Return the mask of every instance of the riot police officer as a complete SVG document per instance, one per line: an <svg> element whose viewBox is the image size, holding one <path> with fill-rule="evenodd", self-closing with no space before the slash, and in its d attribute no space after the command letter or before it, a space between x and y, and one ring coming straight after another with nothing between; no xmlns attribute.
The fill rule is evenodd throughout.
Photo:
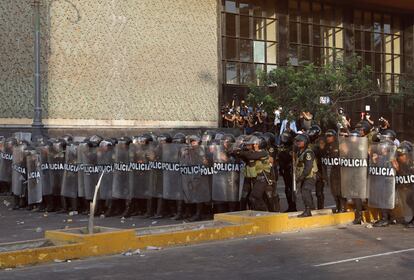
<svg viewBox="0 0 414 280"><path fill-rule="evenodd" d="M271 171L272 167L269 160L269 153L264 149L266 146L266 140L253 135L245 142L247 149L237 152L238 156L246 163L245 174L245 179L242 193L241 204L241 209L244 210L247 208L247 202L252 210L267 211L267 205L264 199L268 187L273 185L271 177Z"/></svg>
<svg viewBox="0 0 414 280"><path fill-rule="evenodd" d="M298 187L301 191L302 197L305 207L304 212L297 217L307 217L312 216L311 211L314 207L312 195L312 191L315 187L316 179L317 168L317 164L315 159L315 155L312 149L308 146L310 141L308 135L304 134L300 134L295 137L295 145L296 151L295 156L297 160L295 168L296 176L296 183Z"/></svg>
<svg viewBox="0 0 414 280"><path fill-rule="evenodd" d="M315 187L317 202L317 209L324 209L324 191L325 179L322 173L322 159L325 147L325 143L323 138L319 138L321 134L321 128L317 125L312 125L306 134L309 136L310 142L309 147L314 151L315 157L317 163L318 171L316 175L316 180Z"/></svg>
<svg viewBox="0 0 414 280"><path fill-rule="evenodd" d="M339 159L339 145L336 131L330 128L325 134L326 146L325 148L323 169L325 174L326 179L331 191L331 193L335 201L336 206L335 213L341 213L346 211L346 198L343 198L341 194L341 175L339 163L336 159Z"/></svg>
<svg viewBox="0 0 414 280"><path fill-rule="evenodd" d="M289 130L285 130L280 137L281 144L277 147L278 157L279 171L284 181L285 189L285 193L288 205L288 209L284 212L297 212L296 205L296 195L293 189L293 168L292 163L293 157L292 159L293 148L292 150L294 136Z"/></svg>

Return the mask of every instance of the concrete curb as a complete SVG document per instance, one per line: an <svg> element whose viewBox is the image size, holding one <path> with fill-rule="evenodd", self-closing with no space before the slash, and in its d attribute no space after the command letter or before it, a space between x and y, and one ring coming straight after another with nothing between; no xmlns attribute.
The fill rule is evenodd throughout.
<svg viewBox="0 0 414 280"><path fill-rule="evenodd" d="M330 210L322 210L313 212L314 216L305 218L297 218L297 213L273 213L253 211L247 211L219 214L214 215L214 221L168 226L124 230L111 228L95 227L98 232L90 235L81 233L84 229L76 228L63 230L45 231L45 237L51 245L43 247L8 251L0 253L0 269L51 262L85 258L96 256L111 255L139 249L146 249L150 246L155 247L167 247L243 237L296 231L306 229L333 226L352 222L355 214L351 212L332 214ZM372 213L364 213L366 220L373 218ZM15 242L15 246L25 243L30 243L30 241Z"/></svg>

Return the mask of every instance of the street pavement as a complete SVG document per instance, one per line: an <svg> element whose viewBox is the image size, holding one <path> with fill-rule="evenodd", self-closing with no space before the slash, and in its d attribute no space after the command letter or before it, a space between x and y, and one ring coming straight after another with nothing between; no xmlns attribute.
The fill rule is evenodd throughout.
<svg viewBox="0 0 414 280"><path fill-rule="evenodd" d="M93 280L110 279L222 279L230 280L249 279L371 279L379 280L386 279L413 279L414 267L414 230L405 228L400 225L394 225L387 228L368 228L364 225L359 226L349 225L345 226L298 232L212 242L203 244L163 249L158 251L144 251L139 254L130 256L118 255L59 263L55 263L0 271L0 279L26 280L51 279L89 279Z"/></svg>

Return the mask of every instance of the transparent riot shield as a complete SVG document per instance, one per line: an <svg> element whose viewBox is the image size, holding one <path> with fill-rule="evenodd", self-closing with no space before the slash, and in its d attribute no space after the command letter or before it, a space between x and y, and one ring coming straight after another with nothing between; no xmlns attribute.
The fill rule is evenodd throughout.
<svg viewBox="0 0 414 280"><path fill-rule="evenodd" d="M129 147L129 154L130 164L131 170L129 174L129 191L132 198L136 198L145 199L149 198L150 188L152 183L151 178L151 172L148 165L147 151L150 147L146 144L139 143L134 141Z"/></svg>
<svg viewBox="0 0 414 280"><path fill-rule="evenodd" d="M120 142L116 144L114 151L114 162L113 177L112 192L112 196L117 199L130 199L129 184L129 175L130 171L129 162L129 149L128 145L124 142Z"/></svg>
<svg viewBox="0 0 414 280"><path fill-rule="evenodd" d="M26 155L27 177L28 199L28 204L36 204L42 202L42 195L41 164L40 156L35 149L31 150L28 150Z"/></svg>
<svg viewBox="0 0 414 280"><path fill-rule="evenodd" d="M61 189L63 178L65 158L65 152L64 147L62 142L58 141L53 143L50 149L48 156L48 161L50 180L50 185L53 195L57 196L61 196Z"/></svg>
<svg viewBox="0 0 414 280"><path fill-rule="evenodd" d="M333 196L337 197L341 196L341 173L340 162L339 147L339 143L336 141L333 143L326 144L326 146L321 159L322 165L322 175L330 189Z"/></svg>
<svg viewBox="0 0 414 280"><path fill-rule="evenodd" d="M152 142L148 146L146 156L148 160L151 164L150 169L150 177L149 192L147 193L148 197L159 198L163 198L163 172L160 165L160 161L162 156L162 148L160 144Z"/></svg>
<svg viewBox="0 0 414 280"><path fill-rule="evenodd" d="M367 184L368 162L368 139L365 137L355 137L357 136L345 137L340 136L339 140L340 168L341 180L341 188L342 196L346 198L356 198L367 199Z"/></svg>
<svg viewBox="0 0 414 280"><path fill-rule="evenodd" d="M182 149L180 161L181 167L180 169L182 178L182 185L185 203L200 203L207 202L211 201L211 187L209 178L211 174L208 174L208 159L206 154L205 147L197 145L197 146L187 146Z"/></svg>
<svg viewBox="0 0 414 280"><path fill-rule="evenodd" d="M407 219L411 219L414 215L414 153L407 150L402 147L397 149L396 162L397 160L396 184L397 202L401 211L403 216Z"/></svg>
<svg viewBox="0 0 414 280"><path fill-rule="evenodd" d="M90 148L84 150L84 165L83 163L84 170L83 168L84 174L84 194L85 199L90 200L92 200L94 195L96 185L99 179L100 173L101 173L98 167L97 160L97 147L88 147Z"/></svg>
<svg viewBox="0 0 414 280"><path fill-rule="evenodd" d="M163 198L169 200L183 200L183 196L182 181L180 170L180 152L185 145L177 143L168 143L162 145L162 161L167 165L163 172Z"/></svg>
<svg viewBox="0 0 414 280"><path fill-rule="evenodd" d="M99 198L103 200L112 199L112 193L113 171L113 165L114 147L112 143L106 141L102 141L99 146L97 152L97 162L102 172L104 172L101 183L99 191Z"/></svg>
<svg viewBox="0 0 414 280"><path fill-rule="evenodd" d="M12 180L12 170L13 148L16 144L16 140L12 138L10 138L3 141L2 142L2 146L0 152L0 181L6 182L10 183Z"/></svg>
<svg viewBox="0 0 414 280"><path fill-rule="evenodd" d="M78 173L78 197L85 197L85 181L84 183L85 175L85 166L87 161L85 157L86 157L89 146L87 142L83 142L78 145L77 152L77 158L79 166Z"/></svg>
<svg viewBox="0 0 414 280"><path fill-rule="evenodd" d="M390 141L380 141L382 142L372 144L369 151L369 160L370 158L368 181L368 205L371 207L385 209L393 209L395 206L395 174L396 172L393 166L392 162L395 158L396 147L394 143Z"/></svg>
<svg viewBox="0 0 414 280"><path fill-rule="evenodd" d="M239 162L230 154L230 150L222 145L214 145L213 150L213 160L214 174L212 178L212 200L215 201L232 202L239 201L240 192L241 184L241 166Z"/></svg>
<svg viewBox="0 0 414 280"><path fill-rule="evenodd" d="M63 179L62 186L61 194L63 197L74 198L78 198L78 173L79 169L78 158L78 145L72 144L66 147L65 159Z"/></svg>
<svg viewBox="0 0 414 280"><path fill-rule="evenodd" d="M47 144L37 146L36 149L39 156L41 167L41 174L40 178L42 187L42 195L44 196L51 195L52 193L52 189L50 183L49 165L48 162L48 155L50 151L50 145L46 143Z"/></svg>
<svg viewBox="0 0 414 280"><path fill-rule="evenodd" d="M13 148L12 174L12 193L16 196L22 196L25 194L25 190L27 186L27 177L26 158L26 154L25 149L28 147L24 144L21 144L14 147Z"/></svg>

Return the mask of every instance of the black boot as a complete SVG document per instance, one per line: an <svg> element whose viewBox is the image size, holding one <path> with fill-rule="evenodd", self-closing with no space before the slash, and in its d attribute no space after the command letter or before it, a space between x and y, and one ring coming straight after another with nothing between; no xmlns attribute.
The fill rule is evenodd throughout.
<svg viewBox="0 0 414 280"><path fill-rule="evenodd" d="M158 198L157 201L157 207L156 214L151 218L156 219L162 219L163 217L163 206L164 202L162 198Z"/></svg>
<svg viewBox="0 0 414 280"><path fill-rule="evenodd" d="M153 200L154 199L151 198L147 199L147 207L145 215L144 213L144 218L148 218L152 217L154 213L153 208Z"/></svg>
<svg viewBox="0 0 414 280"><path fill-rule="evenodd" d="M355 213L355 218L353 222L353 224L358 225L362 224L362 213L360 211L356 210Z"/></svg>
<svg viewBox="0 0 414 280"><path fill-rule="evenodd" d="M390 224L388 220L382 219L380 220L379 220L373 224L373 227L386 227L390 225L388 224Z"/></svg>
<svg viewBox="0 0 414 280"><path fill-rule="evenodd" d="M176 215L175 215L170 219L175 220L179 220L183 219L183 201L177 201L177 211Z"/></svg>
<svg viewBox="0 0 414 280"><path fill-rule="evenodd" d="M297 216L299 218L308 217L312 216L311 209L310 207L306 207L303 213Z"/></svg>
<svg viewBox="0 0 414 280"><path fill-rule="evenodd" d="M122 217L127 218L131 217L131 214L133 210L132 207L132 200L127 200L126 202L126 206L124 211L121 215Z"/></svg>
<svg viewBox="0 0 414 280"><path fill-rule="evenodd" d="M115 200L111 199L108 202L108 207L105 213L104 212L105 217L111 217L115 216L115 209L116 205L114 204L116 204Z"/></svg>
<svg viewBox="0 0 414 280"><path fill-rule="evenodd" d="M14 195L13 197L14 201L14 205L12 209L15 210L21 209L20 208L20 198L18 196Z"/></svg>
<svg viewBox="0 0 414 280"><path fill-rule="evenodd" d="M194 215L187 221L191 222L200 221L202 218L202 213L203 205L202 203L198 203L196 206L196 211L195 215Z"/></svg>
<svg viewBox="0 0 414 280"><path fill-rule="evenodd" d="M322 195L320 196L318 196L317 199L317 209L320 210L324 209L324 196Z"/></svg>

